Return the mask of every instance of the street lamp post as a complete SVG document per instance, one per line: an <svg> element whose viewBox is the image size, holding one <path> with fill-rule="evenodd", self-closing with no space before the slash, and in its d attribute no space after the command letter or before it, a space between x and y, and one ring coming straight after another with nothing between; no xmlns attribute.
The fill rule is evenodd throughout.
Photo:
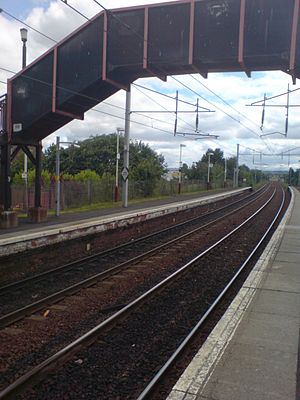
<svg viewBox="0 0 300 400"><path fill-rule="evenodd" d="M28 210L28 158L26 154L24 152L24 174L23 174L25 186L25 209ZM26 28L22 28L20 29L21 39L23 43L22 52L22 68L23 70L26 66L26 48L27 36L28 32Z"/></svg>
<svg viewBox="0 0 300 400"><path fill-rule="evenodd" d="M120 133L125 131L121 128L117 128L117 141L116 158L116 167L115 182L114 201L117 202L119 198L119 164L120 156L119 147Z"/></svg>
<svg viewBox="0 0 300 400"><path fill-rule="evenodd" d="M207 189L210 189L210 170L211 166L210 161L210 157L214 154L209 152L207 155L208 155L208 165L207 180Z"/></svg>
<svg viewBox="0 0 300 400"><path fill-rule="evenodd" d="M26 46L28 30L26 28L22 28L20 29L21 39L23 43L22 54L22 68L23 70L26 66Z"/></svg>
<svg viewBox="0 0 300 400"><path fill-rule="evenodd" d="M182 176L182 148L187 146L183 144L180 144L180 150L179 167L179 179L178 190L178 194L182 193L181 192Z"/></svg>

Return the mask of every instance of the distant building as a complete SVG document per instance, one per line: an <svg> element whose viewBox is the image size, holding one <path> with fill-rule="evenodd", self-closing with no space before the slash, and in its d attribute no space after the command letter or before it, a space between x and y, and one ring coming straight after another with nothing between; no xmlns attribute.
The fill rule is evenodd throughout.
<svg viewBox="0 0 300 400"><path fill-rule="evenodd" d="M162 178L168 181L170 181L174 179L179 179L179 172L178 168L169 168L167 172L162 176Z"/></svg>

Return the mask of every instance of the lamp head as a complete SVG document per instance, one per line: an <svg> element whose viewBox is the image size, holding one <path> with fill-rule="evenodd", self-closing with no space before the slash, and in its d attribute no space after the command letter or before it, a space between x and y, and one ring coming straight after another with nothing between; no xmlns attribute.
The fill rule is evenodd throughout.
<svg viewBox="0 0 300 400"><path fill-rule="evenodd" d="M23 43L26 43L27 39L27 35L28 31L26 28L21 28L20 31L21 35L21 39Z"/></svg>

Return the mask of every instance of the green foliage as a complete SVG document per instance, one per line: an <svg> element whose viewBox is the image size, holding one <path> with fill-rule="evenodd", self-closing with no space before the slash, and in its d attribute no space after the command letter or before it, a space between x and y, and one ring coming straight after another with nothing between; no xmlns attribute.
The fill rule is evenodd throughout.
<svg viewBox="0 0 300 400"><path fill-rule="evenodd" d="M153 194L156 184L160 179L163 172L163 168L153 159L145 159L140 162L133 168L131 173L131 177L134 181L139 182L140 191L145 195L143 196L149 196Z"/></svg>
<svg viewBox="0 0 300 400"><path fill-rule="evenodd" d="M299 180L299 170L295 170L292 168L290 168L289 171L288 176L286 178L286 183L293 186L298 186Z"/></svg>
<svg viewBox="0 0 300 400"><path fill-rule="evenodd" d="M43 170L42 173L42 186L47 187L49 187L51 182L51 175L48 170ZM13 183L19 185L20 185L24 184L24 180L22 177L22 175L23 171L19 171L21 172L16 173L13 178ZM35 182L35 171L36 170L32 169L28 171L28 184L29 186L33 186Z"/></svg>
<svg viewBox="0 0 300 400"><path fill-rule="evenodd" d="M82 182L90 181L91 182L100 182L100 177L96 172L89 169L81 171L73 176L73 180L75 181Z"/></svg>
<svg viewBox="0 0 300 400"><path fill-rule="evenodd" d="M13 160L11 164L11 176L13 177L13 181L15 182L14 177L20 173L21 175L24 171L24 153L21 149L17 154L15 158ZM32 169L34 168L29 158L27 160L28 166L28 170ZM30 147L28 148L31 150L34 148ZM19 178L15 178L17 179L18 182L19 180Z"/></svg>
<svg viewBox="0 0 300 400"><path fill-rule="evenodd" d="M102 177L102 181L109 183L113 183L115 178L117 135L115 134L92 137L83 141L79 142L80 147L71 146L65 149L60 148L60 169L64 177L70 179L70 175L74 175L74 179L80 181L88 180L97 181ZM140 141L135 141L130 143L130 147L129 151L130 157L130 178L141 182L145 180L141 189L148 195L152 194L156 184L166 169L163 156L159 155L146 144ZM44 161L44 166L54 174L55 173L56 147L53 143L45 152ZM124 139L120 136L120 144L121 154L124 147ZM119 171L121 171L123 164L122 156L119 163Z"/></svg>
<svg viewBox="0 0 300 400"><path fill-rule="evenodd" d="M115 175L113 175L109 173L105 173L102 175L101 182L107 184L111 184L115 183Z"/></svg>
<svg viewBox="0 0 300 400"><path fill-rule="evenodd" d="M83 170L90 170L95 171L100 177L105 173L115 174L117 134L111 134L109 135L103 135L92 137L78 143L80 147L71 146L67 148L60 148L60 169L62 173L69 173L74 175ZM153 159L163 168L165 168L163 156L158 154L147 145L140 141L130 143L130 163L133 168L145 159ZM55 174L56 147L53 143L45 152L44 157L44 168ZM121 154L124 147L124 138L120 136L120 146ZM122 156L119 164L122 169L123 161Z"/></svg>
<svg viewBox="0 0 300 400"><path fill-rule="evenodd" d="M151 196L154 192L156 186L161 177L166 169L163 156L159 155L147 145L140 141L137 141L130 144L130 178L139 183L139 188L141 193L145 196Z"/></svg>
<svg viewBox="0 0 300 400"><path fill-rule="evenodd" d="M18 171L20 172L16 172L13 177L12 182L13 183L18 185L22 185L24 183L24 179L22 177L22 171Z"/></svg>
<svg viewBox="0 0 300 400"><path fill-rule="evenodd" d="M62 180L66 181L70 181L74 179L74 176L68 173L65 173L61 174L61 176Z"/></svg>
<svg viewBox="0 0 300 400"><path fill-rule="evenodd" d="M211 170L211 180L221 186L224 181L224 169L222 165L216 163Z"/></svg>
<svg viewBox="0 0 300 400"><path fill-rule="evenodd" d="M222 150L218 148L214 150L210 149L208 149L204 155L202 157L201 162L208 164L208 154L211 153L210 160L211 163L216 164L224 165L224 154Z"/></svg>

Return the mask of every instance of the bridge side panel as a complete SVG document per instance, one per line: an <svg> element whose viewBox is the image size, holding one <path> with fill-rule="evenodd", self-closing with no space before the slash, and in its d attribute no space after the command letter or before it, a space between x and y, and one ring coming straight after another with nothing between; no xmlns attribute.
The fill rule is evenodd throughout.
<svg viewBox="0 0 300 400"><path fill-rule="evenodd" d="M299 77L300 71L300 11L299 9L297 17L298 19L297 33L296 38L296 46L295 63L295 71ZM299 8L300 10L300 7Z"/></svg>
<svg viewBox="0 0 300 400"><path fill-rule="evenodd" d="M15 126L13 132L24 131L35 121L42 116L51 112L52 102L53 61L53 51L52 51L38 61L13 80L12 81L12 102L13 106L12 111L12 120L13 124L22 124Z"/></svg>
<svg viewBox="0 0 300 400"><path fill-rule="evenodd" d="M211 0L202 2L196 2L195 13L194 48L194 63L200 70L207 71L222 71L240 69L238 62L239 29L240 17L240 1L232 0L225 1L217 0Z"/></svg>
<svg viewBox="0 0 300 400"><path fill-rule="evenodd" d="M247 0L246 5L245 32L245 45L244 56L246 64L251 65L252 69L287 69L289 66L291 39L291 35L294 7L294 0Z"/></svg>
<svg viewBox="0 0 300 400"><path fill-rule="evenodd" d="M58 46L57 53L57 78L56 101L56 108L73 113L81 113L85 110L93 106L95 102L89 101L88 97L82 97L75 95L84 91L101 79L102 73L103 32L103 14L97 18L73 35L65 42Z"/></svg>
<svg viewBox="0 0 300 400"><path fill-rule="evenodd" d="M107 71L108 77L122 83L129 83L125 71L129 73L133 71L136 75L138 71L142 72L143 60L144 28L144 9L140 9L140 10L116 12L107 14L108 22L107 49Z"/></svg>
<svg viewBox="0 0 300 400"><path fill-rule="evenodd" d="M158 72L164 72L168 74L180 73L185 71L189 63L189 45L190 23L190 3L176 4L153 7L149 8L148 47L148 66L157 68Z"/></svg>

